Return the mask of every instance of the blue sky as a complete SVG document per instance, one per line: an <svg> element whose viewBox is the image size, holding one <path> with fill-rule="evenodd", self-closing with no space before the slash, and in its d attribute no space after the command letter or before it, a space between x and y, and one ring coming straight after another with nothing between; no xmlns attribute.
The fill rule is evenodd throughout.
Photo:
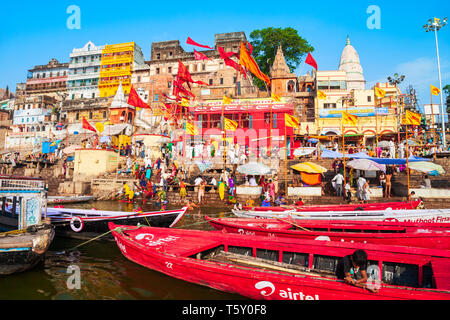
<svg viewBox="0 0 450 320"><path fill-rule="evenodd" d="M146 60L150 58L151 43L156 41L179 40L187 51L191 51L194 47L184 44L188 35L195 41L213 46L215 33L243 31L248 35L254 30L269 27L292 27L315 48L313 55L321 70L336 70L348 34L360 57L368 87L379 81L386 81L387 77L397 72L406 76L402 89L411 83L419 93L419 104L430 103L429 84L438 85L436 54L434 34L425 32L422 27L429 18L450 16L450 1L437 0L383 1L372 0L346 1L290 1L280 2L263 0L257 1L151 1L132 0L128 1L43 0L39 1L2 2L0 40L0 88L8 86L15 91L16 82L25 82L28 69L36 65L45 64L53 57L62 62L68 62L70 53L75 47L80 48L89 40L98 45L135 41L142 47ZM438 32L443 86L450 83L450 24ZM65 23L70 15L66 12L69 5L77 5L81 11L81 30L69 30ZM371 4L380 7L381 29L370 30L367 26L367 21L370 16L366 11ZM297 74L304 74L312 68L302 63L297 70Z"/></svg>

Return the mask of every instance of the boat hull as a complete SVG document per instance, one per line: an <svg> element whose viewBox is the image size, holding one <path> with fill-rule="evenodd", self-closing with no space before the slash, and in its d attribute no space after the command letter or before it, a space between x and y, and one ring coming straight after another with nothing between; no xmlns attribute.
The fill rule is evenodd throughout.
<svg viewBox="0 0 450 320"><path fill-rule="evenodd" d="M47 199L47 204L58 204L77 203L88 202L94 199L94 197L92 196L82 196L76 197L66 196L68 197L62 196L49 196Z"/></svg>
<svg viewBox="0 0 450 320"><path fill-rule="evenodd" d="M406 289L394 287L382 287L378 293L347 285L343 281L321 277L312 277L301 274L288 274L284 272L267 271L255 268L239 266L196 259L190 255L194 255L199 251L201 246L211 242L210 246L220 245L228 241L234 243L245 242L242 236L189 230L189 234L198 240L192 250L188 250L182 255L174 254L170 247L175 245L178 249L182 249L184 242L183 235L188 230L169 230L172 232L163 232L154 228L142 228L138 230L130 230L123 226L109 224L119 249L125 257L134 262L148 268L182 280L216 289L222 291L241 295L252 299L287 300L362 300L382 299L393 300L414 299L425 300L450 299L450 291L441 291ZM258 241L269 247L281 240L254 237L254 241ZM253 246L247 240L247 246ZM148 242L137 241L137 239L143 240ZM284 246L287 246L286 242L282 242Z"/></svg>
<svg viewBox="0 0 450 320"><path fill-rule="evenodd" d="M295 220L342 220L365 221L388 221L401 222L424 223L450 223L450 209L442 209L418 210L389 210L367 211L354 211L322 212L306 212L298 213L294 211L281 211L283 212L268 211L264 212L260 211L236 210L231 210L236 216L244 218L273 219L271 218L291 218Z"/></svg>
<svg viewBox="0 0 450 320"><path fill-rule="evenodd" d="M285 220L271 223L264 223L260 220L252 219L243 219L223 218L214 220L207 217L208 221L215 229L233 233L238 233L244 235L258 235L272 237L278 237L317 240L348 242L394 245L450 250L450 224L420 224L379 222L373 223L368 221L363 224L354 224L350 221L337 223L316 223L312 220L305 220L294 224L300 227L296 230L290 230L294 225ZM316 230L330 229L335 231L318 231ZM343 229L347 229L345 233Z"/></svg>
<svg viewBox="0 0 450 320"><path fill-rule="evenodd" d="M53 226L49 225L45 225L38 228L37 232L31 233L25 233L21 235L13 236L8 236L0 238L0 275L4 276L27 271L33 268L43 260L48 249L54 237L55 232Z"/></svg>
<svg viewBox="0 0 450 320"><path fill-rule="evenodd" d="M163 211L159 212L135 213L126 213L111 215L106 214L101 216L94 210L84 210L74 209L72 213L70 209L52 209L48 214L51 220L51 223L55 225L56 229L56 236L61 237L79 239L90 239L102 235L109 232L108 223L110 222L125 225L135 226L139 224L143 225L164 228L168 228L173 227L185 214L188 208L183 208L178 210ZM105 234L104 239L112 241L113 237L109 234Z"/></svg>
<svg viewBox="0 0 450 320"><path fill-rule="evenodd" d="M249 210L265 212L270 211L277 212L294 211L299 213L303 212L307 212L346 211L371 211L384 210L388 209L391 210L409 210L418 208L422 203L421 199L409 202L385 202L379 203L357 204L344 204L332 205L296 206L295 208L277 207L244 207L244 210Z"/></svg>

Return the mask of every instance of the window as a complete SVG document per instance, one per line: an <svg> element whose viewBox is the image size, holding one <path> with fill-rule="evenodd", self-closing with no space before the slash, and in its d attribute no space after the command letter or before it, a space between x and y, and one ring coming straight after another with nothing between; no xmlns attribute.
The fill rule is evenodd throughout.
<svg viewBox="0 0 450 320"><path fill-rule="evenodd" d="M372 97L371 96L367 96L367 101L370 102L372 101Z"/></svg>
<svg viewBox="0 0 450 320"><path fill-rule="evenodd" d="M86 57L83 57L83 62L86 62Z"/></svg>
<svg viewBox="0 0 450 320"><path fill-rule="evenodd" d="M235 85L237 81L237 77L233 77L233 82Z"/></svg>
<svg viewBox="0 0 450 320"><path fill-rule="evenodd" d="M172 67L168 67L168 73L172 73Z"/></svg>
<svg viewBox="0 0 450 320"><path fill-rule="evenodd" d="M138 76L137 78L137 82L141 82L141 76Z"/></svg>
<svg viewBox="0 0 450 320"><path fill-rule="evenodd" d="M79 120L79 113L77 111L76 116L76 120ZM73 96L74 96L74 95L73 94Z"/></svg>
<svg viewBox="0 0 450 320"><path fill-rule="evenodd" d="M220 85L223 85L224 81L223 82L223 78L220 78Z"/></svg>
<svg viewBox="0 0 450 320"><path fill-rule="evenodd" d="M160 59L160 53L157 54L157 59Z"/></svg>
<svg viewBox="0 0 450 320"><path fill-rule="evenodd" d="M328 81L318 81L317 83L319 91L320 90L328 90L329 88Z"/></svg>
<svg viewBox="0 0 450 320"><path fill-rule="evenodd" d="M156 68L156 74L160 74L160 68Z"/></svg>
<svg viewBox="0 0 450 320"><path fill-rule="evenodd" d="M324 103L324 109L329 109L336 108L336 103Z"/></svg>
<svg viewBox="0 0 450 320"><path fill-rule="evenodd" d="M206 65L204 64L202 64L202 71L205 71L206 69Z"/></svg>
<svg viewBox="0 0 450 320"><path fill-rule="evenodd" d="M173 53L171 52L169 52L169 57L172 57Z"/></svg>
<svg viewBox="0 0 450 320"><path fill-rule="evenodd" d="M92 119L93 117L93 113L91 112L93 111L89 112L89 119Z"/></svg>
<svg viewBox="0 0 450 320"><path fill-rule="evenodd" d="M105 120L107 116L107 112L105 111L103 111L103 117Z"/></svg>
<svg viewBox="0 0 450 320"><path fill-rule="evenodd" d="M95 98L95 93L92 93L92 98Z"/></svg>
<svg viewBox="0 0 450 320"><path fill-rule="evenodd" d="M213 85L213 79L209 79L209 85Z"/></svg>

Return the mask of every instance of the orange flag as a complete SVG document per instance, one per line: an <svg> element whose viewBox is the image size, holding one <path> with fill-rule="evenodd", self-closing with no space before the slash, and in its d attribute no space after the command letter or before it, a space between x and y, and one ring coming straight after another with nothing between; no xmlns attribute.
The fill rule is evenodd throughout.
<svg viewBox="0 0 450 320"><path fill-rule="evenodd" d="M243 66L255 75L255 76L264 81L270 86L270 79L268 76L261 72L256 62L251 56L247 48L243 42L241 42L241 47L239 64Z"/></svg>

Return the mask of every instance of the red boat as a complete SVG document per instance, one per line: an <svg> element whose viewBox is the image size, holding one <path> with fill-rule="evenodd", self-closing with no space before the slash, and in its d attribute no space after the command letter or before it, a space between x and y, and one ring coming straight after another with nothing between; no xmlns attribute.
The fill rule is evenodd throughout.
<svg viewBox="0 0 450 320"><path fill-rule="evenodd" d="M418 223L396 222L368 221L345 221L309 220L293 221L289 219L271 219L271 221L255 219L225 218L212 219L206 216L206 220L217 230L224 230L228 232L250 235L258 235L274 237L285 237L316 240L338 241L394 245L450 250L450 228L449 224L443 223Z"/></svg>
<svg viewBox="0 0 450 320"><path fill-rule="evenodd" d="M131 261L164 274L193 283L259 300L263 299L292 300L364 300L379 299L400 300L405 299L428 300L450 299L450 251L431 249L381 245L346 243L286 238L270 238L208 231L122 226L109 223L109 227L121 252ZM334 274L337 263L341 257L352 254L357 248L367 251L369 261L368 272L371 278L369 286L379 288L377 294L362 288L349 285L336 278Z"/></svg>
<svg viewBox="0 0 450 320"><path fill-rule="evenodd" d="M348 204L326 205L302 206L280 207L243 207L244 210L255 211L268 211L277 212L290 211L294 210L296 212L315 212L338 211L357 211L355 210L369 211L384 210L389 209L396 210L415 209L423 203L421 199L405 202L387 202L379 203L357 204Z"/></svg>

